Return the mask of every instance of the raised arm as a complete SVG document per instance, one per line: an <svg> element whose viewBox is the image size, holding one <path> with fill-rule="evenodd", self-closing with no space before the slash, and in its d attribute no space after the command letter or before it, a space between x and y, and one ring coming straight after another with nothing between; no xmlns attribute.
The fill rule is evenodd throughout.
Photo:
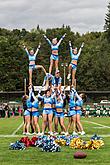
<svg viewBox="0 0 110 165"><path fill-rule="evenodd" d="M34 92L32 92L32 97L33 97L36 102L37 100L37 99L34 94Z"/></svg>
<svg viewBox="0 0 110 165"><path fill-rule="evenodd" d="M59 46L64 38L65 38L66 34L66 32L61 38L57 44Z"/></svg>
<svg viewBox="0 0 110 165"><path fill-rule="evenodd" d="M44 98L45 97L41 96L41 88L38 93L38 99L39 99L43 100Z"/></svg>
<svg viewBox="0 0 110 165"><path fill-rule="evenodd" d="M84 46L84 42L83 42L78 52L78 58L80 56L82 49Z"/></svg>
<svg viewBox="0 0 110 165"><path fill-rule="evenodd" d="M43 34L44 38L46 39L50 46L51 44L52 46L51 40L50 42L50 38L49 40L45 34Z"/></svg>
<svg viewBox="0 0 110 165"><path fill-rule="evenodd" d="M36 56L38 53L41 46L40 42L39 44L36 51L34 55Z"/></svg>
<svg viewBox="0 0 110 165"><path fill-rule="evenodd" d="M26 46L24 44L23 47L29 57L29 52Z"/></svg>
<svg viewBox="0 0 110 165"><path fill-rule="evenodd" d="M70 53L71 57L72 55L72 48L71 41L69 41Z"/></svg>

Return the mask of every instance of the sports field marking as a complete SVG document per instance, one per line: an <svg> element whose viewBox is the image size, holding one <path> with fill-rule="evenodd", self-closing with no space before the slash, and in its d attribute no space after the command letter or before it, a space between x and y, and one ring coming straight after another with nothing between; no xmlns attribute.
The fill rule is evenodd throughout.
<svg viewBox="0 0 110 165"><path fill-rule="evenodd" d="M26 137L28 136L26 136L21 134L22 135L0 135L0 138L9 138L22 137ZM110 137L110 134L104 134L99 136L103 138L104 137ZM81 137L89 137L89 138L93 136L93 133L92 135L86 134L88 135L78 136ZM33 137L35 135L31 135L29 136L28 137Z"/></svg>
<svg viewBox="0 0 110 165"><path fill-rule="evenodd" d="M18 128L11 134L14 135L15 135L19 129L23 126L23 121Z"/></svg>
<svg viewBox="0 0 110 165"><path fill-rule="evenodd" d="M105 128L110 128L110 126L103 125L98 123L86 120L86 121L83 120L82 122L85 122L97 125L102 127Z"/></svg>

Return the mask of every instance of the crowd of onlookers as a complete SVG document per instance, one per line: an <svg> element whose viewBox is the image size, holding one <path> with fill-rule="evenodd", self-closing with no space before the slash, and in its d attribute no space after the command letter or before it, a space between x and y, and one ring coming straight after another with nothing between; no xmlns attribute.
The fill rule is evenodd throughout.
<svg viewBox="0 0 110 165"><path fill-rule="evenodd" d="M1 103L0 106L0 118L8 118L12 116L14 117L15 116L22 116L23 114L23 110L22 106L18 105L10 105L7 103Z"/></svg>

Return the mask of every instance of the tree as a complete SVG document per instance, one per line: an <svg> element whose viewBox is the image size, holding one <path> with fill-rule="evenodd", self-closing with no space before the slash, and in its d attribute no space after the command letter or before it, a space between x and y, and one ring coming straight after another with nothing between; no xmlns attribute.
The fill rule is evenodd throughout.
<svg viewBox="0 0 110 165"><path fill-rule="evenodd" d="M109 1L108 9L108 13L106 15L105 19L105 23L104 27L106 36L108 41L110 42L110 3Z"/></svg>

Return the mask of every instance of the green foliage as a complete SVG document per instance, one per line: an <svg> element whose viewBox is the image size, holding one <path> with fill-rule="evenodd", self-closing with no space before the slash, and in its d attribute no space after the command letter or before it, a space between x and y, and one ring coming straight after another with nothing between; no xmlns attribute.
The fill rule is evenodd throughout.
<svg viewBox="0 0 110 165"><path fill-rule="evenodd" d="M105 21L104 30L105 28L105 35L107 38L108 42L110 42L110 3L109 1L108 8L108 13L106 14Z"/></svg>
<svg viewBox="0 0 110 165"><path fill-rule="evenodd" d="M59 68L61 72L61 76L63 79L63 67L60 66L62 62L70 63L70 55L68 42L71 41L73 46L80 48L82 42L85 42L85 45L78 61L78 66L76 74L77 82L77 90L110 90L109 81L110 83L110 45L107 41L103 32L94 32L88 33L81 35L77 33L72 32L70 27L64 25L60 28L48 29L44 32L38 25L36 29L32 29L31 32L27 31L24 29L21 30L15 29L11 31L6 29L0 29L0 81L1 83L0 90L4 91L17 90L23 90L23 86L24 78L28 79L28 58L25 52L22 47L23 43L30 49L32 48L36 50L37 47L40 41L41 45L41 48L38 54L37 58L36 63L44 66L48 73L50 59L51 51L49 44L44 40L43 34L46 34L49 39L52 40L52 38L57 37L58 41L64 33L68 33L62 42L59 48ZM41 71L42 70L38 70L33 72L33 79L34 85L41 85L43 81L44 75ZM68 74L68 70L66 67L66 75ZM54 74L55 69L54 67L53 74ZM66 85L68 82L66 79Z"/></svg>

